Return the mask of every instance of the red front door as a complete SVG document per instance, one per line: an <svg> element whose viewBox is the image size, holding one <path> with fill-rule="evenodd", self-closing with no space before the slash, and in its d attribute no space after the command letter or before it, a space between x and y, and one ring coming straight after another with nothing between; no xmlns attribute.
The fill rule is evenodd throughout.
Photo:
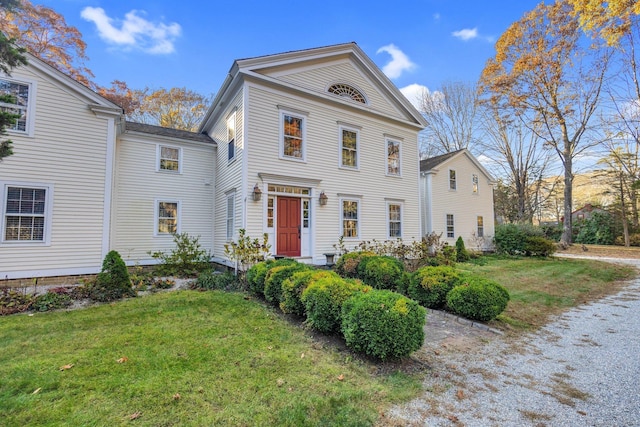
<svg viewBox="0 0 640 427"><path fill-rule="evenodd" d="M301 253L301 199L297 198L279 197L277 199L277 254L289 257L299 257Z"/></svg>

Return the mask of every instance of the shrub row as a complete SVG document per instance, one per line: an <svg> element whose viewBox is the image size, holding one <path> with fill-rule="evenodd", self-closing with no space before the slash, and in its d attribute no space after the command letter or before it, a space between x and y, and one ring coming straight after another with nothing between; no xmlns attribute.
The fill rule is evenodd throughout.
<svg viewBox="0 0 640 427"><path fill-rule="evenodd" d="M495 246L498 253L510 255L519 255L545 257L552 255L556 249L555 243L545 237L543 229L527 224L501 224L496 227L494 239Z"/></svg>
<svg viewBox="0 0 640 427"><path fill-rule="evenodd" d="M404 270L388 257L374 257L383 259L361 263L368 255L357 254L342 260L341 269L346 279L331 271L320 270L288 259L261 262L251 267L247 272L248 287L251 292L280 307L283 312L305 317L308 325L323 333L343 333L347 346L369 356L381 359L404 357L421 347L424 337L425 310L416 302L400 294L387 290L378 290L353 276L367 277L370 282L377 284L376 288L395 287Z"/></svg>

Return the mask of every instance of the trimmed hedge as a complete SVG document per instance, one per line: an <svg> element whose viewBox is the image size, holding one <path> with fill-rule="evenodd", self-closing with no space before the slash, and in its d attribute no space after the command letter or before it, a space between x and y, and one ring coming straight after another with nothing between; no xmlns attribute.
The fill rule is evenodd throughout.
<svg viewBox="0 0 640 427"><path fill-rule="evenodd" d="M360 263L364 258L369 257L375 256L375 253L367 251L355 251L353 252L349 252L341 256L337 261L335 266L335 270L340 276L344 277L357 278L358 274L358 267Z"/></svg>
<svg viewBox="0 0 640 427"><path fill-rule="evenodd" d="M267 273L271 268L282 265L288 265L297 263L294 259L284 258L276 261L269 260L257 263L247 270L246 277L249 289L253 294L264 297L264 284Z"/></svg>
<svg viewBox="0 0 640 427"><path fill-rule="evenodd" d="M361 258L357 268L357 277L361 279L364 283L378 289L385 289L396 290L401 286L401 282L403 278L404 266L398 259L388 256L367 256Z"/></svg>
<svg viewBox="0 0 640 427"><path fill-rule="evenodd" d="M407 292L409 297L417 301L422 305L426 307L436 309L443 308L447 301L447 293L455 287L460 284L463 274L456 271L453 267L447 266L427 266L419 269L412 275Z"/></svg>
<svg viewBox="0 0 640 427"><path fill-rule="evenodd" d="M285 313L301 316L305 316L305 307L301 300L301 295L308 285L314 281L323 278L340 278L335 272L323 270L307 270L297 272L282 282L282 300L280 304L281 310Z"/></svg>
<svg viewBox="0 0 640 427"><path fill-rule="evenodd" d="M504 311L510 298L508 291L501 285L488 279L477 277L469 277L467 283L453 288L447 295L447 307L454 313L469 319L481 321L488 321L493 319Z"/></svg>
<svg viewBox="0 0 640 427"><path fill-rule="evenodd" d="M341 311L343 303L350 297L357 293L364 293L369 292L373 289L354 280L345 280L339 277L325 277L312 282L307 287L302 293L301 300L305 307L307 318L307 323L312 327L320 332L329 333L340 331L341 321Z"/></svg>
<svg viewBox="0 0 640 427"><path fill-rule="evenodd" d="M524 249L525 255L529 256L540 257L547 257L551 255L556 251L557 247L555 243L543 237L537 236L530 236L526 238Z"/></svg>
<svg viewBox="0 0 640 427"><path fill-rule="evenodd" d="M407 356L421 347L424 340L424 327L426 319L426 310L416 302L400 294L386 290L374 290L364 293L357 293L345 301L342 308L342 320L341 327L347 346L357 351L382 360Z"/></svg>
<svg viewBox="0 0 640 427"><path fill-rule="evenodd" d="M282 282L297 272L311 269L307 264L295 262L289 264L272 266L267 273L264 282L264 296L266 300L274 305L279 306L282 298Z"/></svg>

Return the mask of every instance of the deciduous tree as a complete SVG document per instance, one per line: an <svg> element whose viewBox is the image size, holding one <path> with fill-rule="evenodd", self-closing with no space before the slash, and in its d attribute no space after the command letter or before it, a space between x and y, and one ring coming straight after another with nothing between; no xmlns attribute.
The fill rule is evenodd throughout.
<svg viewBox="0 0 640 427"><path fill-rule="evenodd" d="M598 136L592 133L591 122L600 102L601 92L610 54L608 50L600 46L595 47L582 40L577 18L572 14L573 10L565 0L559 0L552 4L542 3L509 27L496 44L496 56L488 61L481 75L481 88L486 99L498 108L506 107L514 109L545 144L556 152L564 168L564 215L562 244L570 244L572 240L572 200L573 162L576 157L600 141Z"/></svg>
<svg viewBox="0 0 640 427"><path fill-rule="evenodd" d="M600 36L610 45L617 45L622 36L629 33L634 25L634 21L640 13L640 2L633 0L566 0L573 8L573 13L578 17L581 28L588 32L596 34Z"/></svg>
<svg viewBox="0 0 640 427"><path fill-rule="evenodd" d="M208 108L210 99L187 88L176 88L166 89L162 88L149 93L149 89L145 89L146 94L143 99L139 109L131 114L132 119L143 123L159 125L159 126L192 131L196 131L202 119Z"/></svg>

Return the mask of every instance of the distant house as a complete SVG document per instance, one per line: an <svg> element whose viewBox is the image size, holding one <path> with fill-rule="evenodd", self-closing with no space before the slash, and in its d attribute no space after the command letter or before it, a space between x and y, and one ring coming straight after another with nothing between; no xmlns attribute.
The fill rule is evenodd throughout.
<svg viewBox="0 0 640 427"><path fill-rule="evenodd" d="M354 42L235 61L197 133L126 122L121 108L30 55L28 65L14 69L11 76L0 75L0 91L16 95L16 104L2 105L23 115L9 132L16 152L0 164L0 279L11 279L97 273L108 250L116 249L129 265L154 263L148 252L173 248L173 234L183 232L199 237L203 248L211 251L216 262L229 263L224 254L224 244L236 238L241 227L251 236L269 235L272 253L296 258L303 262L321 264L341 236L350 248L367 239L417 239L421 237L418 171L418 132L426 125L423 118L391 82Z"/></svg>
<svg viewBox="0 0 640 427"><path fill-rule="evenodd" d="M603 209L593 206L588 203L582 207L572 212L572 220L573 222L577 221L581 221L590 219L594 213L608 213Z"/></svg>
<svg viewBox="0 0 640 427"><path fill-rule="evenodd" d="M420 161L421 226L425 234L433 233L441 234L441 240L452 246L461 235L468 249L491 250L494 233L494 220L493 187L495 180L490 174L467 149L464 149Z"/></svg>

